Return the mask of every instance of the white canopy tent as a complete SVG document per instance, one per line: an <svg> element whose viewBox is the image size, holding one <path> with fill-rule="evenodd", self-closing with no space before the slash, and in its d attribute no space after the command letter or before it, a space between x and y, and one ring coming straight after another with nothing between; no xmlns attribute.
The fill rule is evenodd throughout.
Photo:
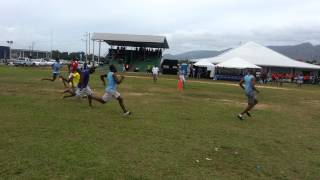
<svg viewBox="0 0 320 180"><path fill-rule="evenodd" d="M262 68L258 66L242 59L243 58L236 57L234 58L232 58L216 65L216 67L223 68L242 69L260 69Z"/></svg>
<svg viewBox="0 0 320 180"><path fill-rule="evenodd" d="M198 67L201 67L214 68L214 65L210 62L207 60L202 60L197 62L194 64L194 65Z"/></svg>
<svg viewBox="0 0 320 180"><path fill-rule="evenodd" d="M201 61L207 61L211 62L212 57L208 57L210 58L204 58L194 59L190 59L189 62L191 62L195 63Z"/></svg>
<svg viewBox="0 0 320 180"><path fill-rule="evenodd" d="M198 61L197 63L193 64L198 67L206 67L208 72L209 70L210 72L210 77L213 77L215 73L215 67L212 63L207 60L203 59L205 60Z"/></svg>
<svg viewBox="0 0 320 180"><path fill-rule="evenodd" d="M298 61L290 58L279 53L269 48L263 46L254 42L249 42L245 44L238 47L225 52L225 53L219 55L215 57L207 59L207 61L208 59L211 63L216 64L223 62L232 58L238 57L244 59L249 62L258 66L267 67L274 67L291 68L304 69L315 70L319 70L320 66L307 63Z"/></svg>

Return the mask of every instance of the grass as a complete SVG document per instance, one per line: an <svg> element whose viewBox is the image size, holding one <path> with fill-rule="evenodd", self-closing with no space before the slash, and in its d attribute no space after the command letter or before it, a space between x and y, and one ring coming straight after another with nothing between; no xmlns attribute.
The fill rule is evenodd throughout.
<svg viewBox="0 0 320 180"><path fill-rule="evenodd" d="M133 113L132 117L121 117L121 110L116 101L102 105L95 102L93 109L89 108L86 100L71 99L61 100L60 95L63 86L61 82L41 82L40 78L52 75L49 70L32 68L20 68L0 66L0 178L5 179L320 179L320 116L319 112L320 106L319 86L304 85L300 90L293 85L286 84L284 89L260 87L261 92L258 96L260 103L252 112L254 117L241 122L235 117L245 106L246 99L242 90L233 84L205 80L188 82L186 88L182 93L176 90L176 81L174 76L162 76L156 84L152 83L152 79L141 74L136 78L130 72L119 87L126 104ZM103 88L97 76L102 72L97 72L91 77L90 85L97 95L103 95Z"/></svg>

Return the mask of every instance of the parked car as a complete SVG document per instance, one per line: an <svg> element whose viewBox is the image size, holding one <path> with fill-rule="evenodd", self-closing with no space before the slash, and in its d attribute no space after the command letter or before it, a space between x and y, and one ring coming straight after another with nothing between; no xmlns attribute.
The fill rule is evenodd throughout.
<svg viewBox="0 0 320 180"><path fill-rule="evenodd" d="M70 62L66 60L60 59L60 63L63 65L70 64Z"/></svg>
<svg viewBox="0 0 320 180"><path fill-rule="evenodd" d="M32 61L32 65L35 66L46 66L47 65L47 61L46 61L43 59L33 59Z"/></svg>
<svg viewBox="0 0 320 180"><path fill-rule="evenodd" d="M99 64L95 62L94 63L92 62L88 62L87 65L87 67L91 68L94 67L96 68L99 67ZM82 68L83 67L85 62L83 61L79 61L79 63L78 68Z"/></svg>
<svg viewBox="0 0 320 180"><path fill-rule="evenodd" d="M27 58L19 58L15 60L14 59L13 64L16 66L32 66L33 63L31 59Z"/></svg>
<svg viewBox="0 0 320 180"><path fill-rule="evenodd" d="M52 66L56 61L52 59L50 59L46 61L46 65L48 66Z"/></svg>
<svg viewBox="0 0 320 180"><path fill-rule="evenodd" d="M161 64L162 73L165 74L172 74L174 75L178 73L178 60L176 60L164 59Z"/></svg>

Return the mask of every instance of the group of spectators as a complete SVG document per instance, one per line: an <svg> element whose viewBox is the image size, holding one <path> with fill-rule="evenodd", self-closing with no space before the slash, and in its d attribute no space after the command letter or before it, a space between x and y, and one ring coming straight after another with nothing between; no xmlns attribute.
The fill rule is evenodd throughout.
<svg viewBox="0 0 320 180"><path fill-rule="evenodd" d="M298 74L282 73L270 73L260 72L256 72L257 83L258 82L262 84L267 84L268 82L272 82L273 85L280 86L285 82L293 82L298 84L299 85L303 84L304 83L319 84L320 80L320 76L316 75L317 74L303 75L302 73Z"/></svg>
<svg viewBox="0 0 320 180"><path fill-rule="evenodd" d="M137 47L133 49L128 49L125 47L117 47L116 49L110 48L109 51L108 55L110 58L119 59L137 59L156 58L160 58L162 55L162 49L148 48L141 47L139 48Z"/></svg>
<svg viewBox="0 0 320 180"><path fill-rule="evenodd" d="M199 79L205 77L209 77L210 75L210 71L208 72L206 68L202 67L199 67L191 65L189 69L189 77L195 78Z"/></svg>
<svg viewBox="0 0 320 180"><path fill-rule="evenodd" d="M202 78L206 78L213 77L212 72L213 74L213 72L209 70L205 67L198 67L191 64L187 64L188 68L185 69L181 68L181 65L178 65L178 69L184 73L185 77L195 78L199 79Z"/></svg>

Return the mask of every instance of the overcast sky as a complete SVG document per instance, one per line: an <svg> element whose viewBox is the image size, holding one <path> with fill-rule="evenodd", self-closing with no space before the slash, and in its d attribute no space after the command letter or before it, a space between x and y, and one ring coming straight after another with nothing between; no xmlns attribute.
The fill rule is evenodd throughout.
<svg viewBox="0 0 320 180"><path fill-rule="evenodd" d="M304 42L310 42L314 44L320 44L320 0L191 0L120 0L114 1L102 0L0 0L0 45L6 45L6 40L14 40L13 48L28 48L34 42L34 49L50 50L51 36L53 40L53 48L62 51L77 51L86 49L83 40L85 32L102 32L155 35L163 35L167 36L170 48L170 53L178 53L193 50L218 50L237 46L240 42L255 41L264 45L273 45L296 44Z"/></svg>

